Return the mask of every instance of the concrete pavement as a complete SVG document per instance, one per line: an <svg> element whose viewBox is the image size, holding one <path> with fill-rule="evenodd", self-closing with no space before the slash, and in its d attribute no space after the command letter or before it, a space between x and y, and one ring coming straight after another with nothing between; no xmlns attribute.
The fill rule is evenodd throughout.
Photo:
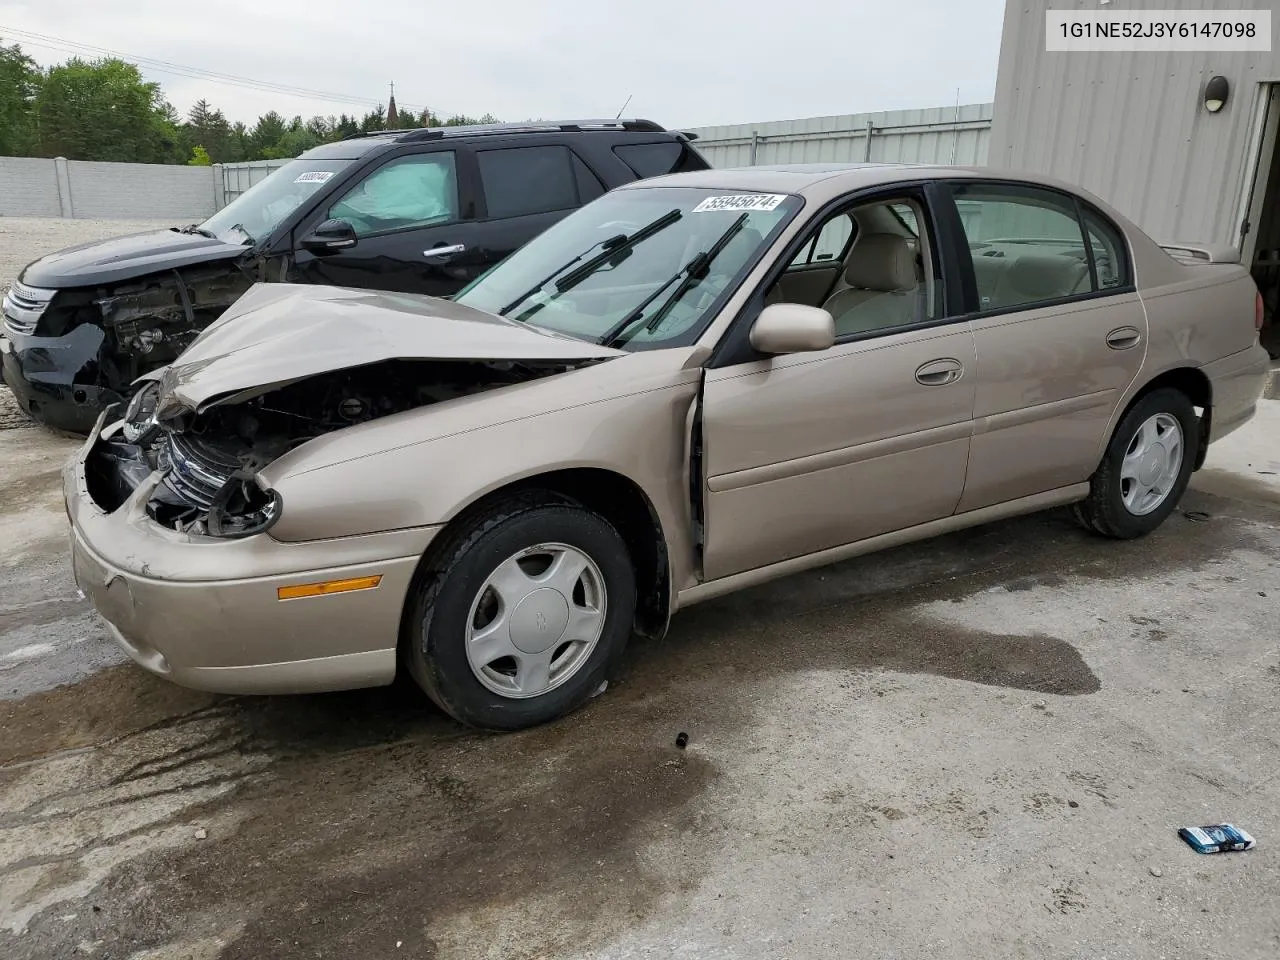
<svg viewBox="0 0 1280 960"><path fill-rule="evenodd" d="M1270 403L1256 422L1217 448L1182 507L1210 514L1197 523L1178 513L1152 538L1118 545L1083 534L1056 512L980 529L803 575L686 611L665 641L634 646L623 679L574 717L545 729L502 738L472 734L444 721L411 687L299 698L221 698L171 687L123 662L71 584L55 470L74 445L32 429L0 431L0 955L7 958L516 957L1274 957L1280 949L1280 866L1276 861L1280 680L1280 492L1274 440L1280 404ZM1198 857L1175 837L1179 825L1234 820L1261 839L1250 854Z"/></svg>

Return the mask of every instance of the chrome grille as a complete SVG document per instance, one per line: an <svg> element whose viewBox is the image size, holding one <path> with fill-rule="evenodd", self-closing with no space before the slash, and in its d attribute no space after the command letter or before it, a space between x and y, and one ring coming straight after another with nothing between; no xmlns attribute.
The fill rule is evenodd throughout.
<svg viewBox="0 0 1280 960"><path fill-rule="evenodd" d="M20 283L14 283L5 291L2 304L5 328L10 332L20 335L30 335L34 332L39 319L53 298L55 291L28 287Z"/></svg>
<svg viewBox="0 0 1280 960"><path fill-rule="evenodd" d="M179 433L170 433L166 438L164 450L169 468L163 482L182 499L203 509L208 509L216 495L241 465L237 462L196 439Z"/></svg>

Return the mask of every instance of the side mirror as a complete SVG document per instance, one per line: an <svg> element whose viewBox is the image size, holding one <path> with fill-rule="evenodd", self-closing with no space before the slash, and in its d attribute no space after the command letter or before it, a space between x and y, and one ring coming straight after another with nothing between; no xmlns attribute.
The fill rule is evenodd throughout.
<svg viewBox="0 0 1280 960"><path fill-rule="evenodd" d="M794 303L777 303L765 307L754 322L749 337L752 347L762 353L774 355L822 351L833 347L835 340L834 320L831 313L822 309Z"/></svg>
<svg viewBox="0 0 1280 960"><path fill-rule="evenodd" d="M302 248L317 255L323 255L336 252L353 247L357 244L358 240L354 227L346 221L338 219L330 219L321 223L301 239L300 244Z"/></svg>

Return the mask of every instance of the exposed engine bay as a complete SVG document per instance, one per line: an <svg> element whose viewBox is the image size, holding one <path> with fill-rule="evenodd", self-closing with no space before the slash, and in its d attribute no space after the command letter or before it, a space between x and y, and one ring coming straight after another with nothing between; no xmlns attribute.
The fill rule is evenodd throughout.
<svg viewBox="0 0 1280 960"><path fill-rule="evenodd" d="M79 370L74 370L74 384L101 388L123 395L139 375L174 361L193 340L252 286L256 279L252 268L232 269L222 265L169 271L113 287L61 291L40 318L37 335L58 338L85 324L102 328L100 344Z"/></svg>
<svg viewBox="0 0 1280 960"><path fill-rule="evenodd" d="M146 368L153 368L175 360L198 334L239 298L254 282L250 276L223 269L176 271L134 284L115 288L110 295L96 300L104 326L114 338L114 344L125 362L130 358L145 359Z"/></svg>
<svg viewBox="0 0 1280 960"><path fill-rule="evenodd" d="M146 513L159 524L182 533L232 538L265 532L283 509L278 494L259 485L256 473L279 457L321 435L424 406L569 371L583 363L555 362L448 360L393 360L329 372L265 391L234 403L234 397L209 405L201 412L164 410L159 381L147 383L133 396L120 429L96 444L86 460L86 477L91 497L107 513L118 509L140 485L160 473L146 505Z"/></svg>

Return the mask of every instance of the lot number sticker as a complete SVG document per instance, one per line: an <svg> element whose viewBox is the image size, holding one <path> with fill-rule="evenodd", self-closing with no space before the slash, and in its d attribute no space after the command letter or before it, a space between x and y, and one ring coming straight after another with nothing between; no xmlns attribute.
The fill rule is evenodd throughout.
<svg viewBox="0 0 1280 960"><path fill-rule="evenodd" d="M294 183L323 183L332 177L333 173L330 171L314 171L312 172L305 172L301 174L295 179Z"/></svg>
<svg viewBox="0 0 1280 960"><path fill-rule="evenodd" d="M707 198L696 206L692 212L745 211L772 211L785 199L787 195L746 194L744 195L725 195Z"/></svg>

